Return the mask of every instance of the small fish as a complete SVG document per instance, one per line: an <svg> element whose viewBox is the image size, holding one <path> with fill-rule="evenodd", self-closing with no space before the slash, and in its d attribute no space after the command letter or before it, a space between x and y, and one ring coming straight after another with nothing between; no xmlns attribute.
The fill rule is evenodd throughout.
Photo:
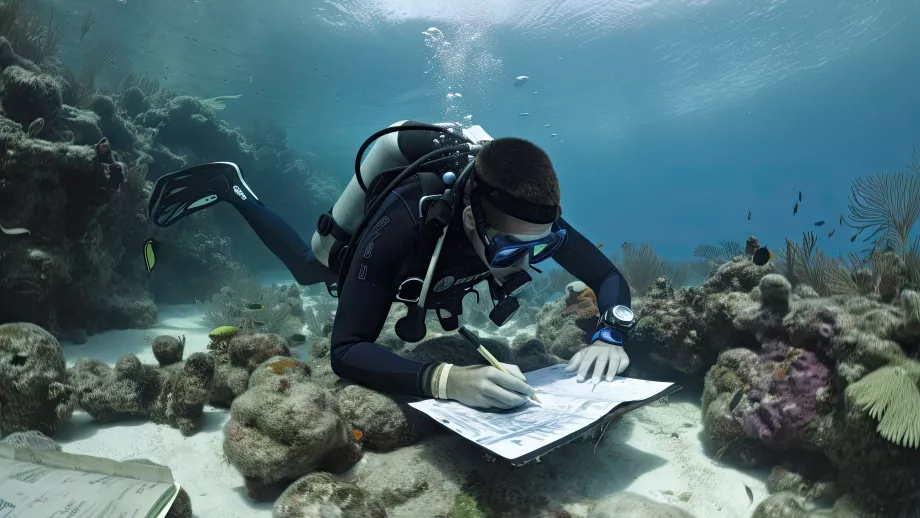
<svg viewBox="0 0 920 518"><path fill-rule="evenodd" d="M833 237L834 233L835 233L836 229L834 229L829 232L827 237L829 238Z"/></svg>
<svg viewBox="0 0 920 518"><path fill-rule="evenodd" d="M854 235L850 238L850 241L851 243L854 242L857 237L858 237L859 233L858 233Z"/></svg>
<svg viewBox="0 0 920 518"><path fill-rule="evenodd" d="M740 389L738 389L733 396L729 404L729 410L732 411L735 409L740 402L744 392Z"/></svg>
<svg viewBox="0 0 920 518"><path fill-rule="evenodd" d="M293 344L297 345L302 344L306 342L306 338L305 335L301 334L297 333L299 334L293 334L289 339L289 341Z"/></svg>
<svg viewBox="0 0 920 518"><path fill-rule="evenodd" d="M245 305L246 309L253 310L259 310L264 308L263 304L257 303L250 303Z"/></svg>
<svg viewBox="0 0 920 518"><path fill-rule="evenodd" d="M357 441L361 440L363 436L363 432L357 429L354 429L352 433L353 438Z"/></svg>
<svg viewBox="0 0 920 518"><path fill-rule="evenodd" d="M257 320L253 320L252 323L254 327L263 327L266 323L263 321Z"/></svg>
<svg viewBox="0 0 920 518"><path fill-rule="evenodd" d="M228 338L233 336L237 334L240 330L240 328L233 326L222 326L213 330L208 334L209 338Z"/></svg>
<svg viewBox="0 0 920 518"><path fill-rule="evenodd" d="M743 483L746 493L749 499L749 506L752 505L753 501L753 493L750 487Z"/></svg>
<svg viewBox="0 0 920 518"><path fill-rule="evenodd" d="M6 228L0 225L0 232L6 235L30 235L30 230L23 228Z"/></svg>
<svg viewBox="0 0 920 518"><path fill-rule="evenodd" d="M159 242L152 238L149 238L145 240L143 247L143 256L148 276L151 274L156 262L156 254L159 247Z"/></svg>
<svg viewBox="0 0 920 518"><path fill-rule="evenodd" d="M801 202L802 200L802 193L800 189L798 192L798 201Z"/></svg>
<svg viewBox="0 0 920 518"><path fill-rule="evenodd" d="M752 215L751 211L749 211L747 216L747 220L751 220Z"/></svg>
<svg viewBox="0 0 920 518"><path fill-rule="evenodd" d="M843 215L841 213L839 220L839 224L842 225L843 225L844 221Z"/></svg>
<svg viewBox="0 0 920 518"><path fill-rule="evenodd" d="M758 266L762 266L766 264L774 258L774 253L764 246L756 250L752 256L751 260L754 264Z"/></svg>
<svg viewBox="0 0 920 518"><path fill-rule="evenodd" d="M799 204L797 201L796 203L793 210L793 215L796 215L798 210Z"/></svg>
<svg viewBox="0 0 920 518"><path fill-rule="evenodd" d="M596 247L599 249L603 247L604 243L605 242L601 242L603 241L596 243Z"/></svg>
<svg viewBox="0 0 920 518"><path fill-rule="evenodd" d="M530 113L528 112L522 112L518 114L520 115L518 116L526 117L530 115Z"/></svg>
<svg viewBox="0 0 920 518"><path fill-rule="evenodd" d="M814 223L814 227L815 226L819 227L824 225L825 223L825 221L823 220L819 220Z"/></svg>

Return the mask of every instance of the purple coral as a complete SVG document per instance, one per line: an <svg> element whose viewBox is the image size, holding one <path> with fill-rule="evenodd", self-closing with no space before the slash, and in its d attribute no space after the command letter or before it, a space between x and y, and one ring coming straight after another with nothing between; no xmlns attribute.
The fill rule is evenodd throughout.
<svg viewBox="0 0 920 518"><path fill-rule="evenodd" d="M792 348L784 348L759 355L760 370L748 394L748 405L737 407L741 412L740 421L745 434L772 446L786 445L793 437L795 432L809 424L820 413L821 403L820 393L830 384L829 369L810 351Z"/></svg>

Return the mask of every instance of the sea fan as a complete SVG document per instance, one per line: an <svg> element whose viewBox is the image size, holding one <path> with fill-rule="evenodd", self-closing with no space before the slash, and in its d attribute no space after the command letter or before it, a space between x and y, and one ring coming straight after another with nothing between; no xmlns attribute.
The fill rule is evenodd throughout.
<svg viewBox="0 0 920 518"><path fill-rule="evenodd" d="M901 446L920 449L920 389L917 384L920 380L920 363L909 361L899 365L889 365L878 369L846 388L846 395L849 402L867 412L870 417L880 421L876 431L884 438Z"/></svg>

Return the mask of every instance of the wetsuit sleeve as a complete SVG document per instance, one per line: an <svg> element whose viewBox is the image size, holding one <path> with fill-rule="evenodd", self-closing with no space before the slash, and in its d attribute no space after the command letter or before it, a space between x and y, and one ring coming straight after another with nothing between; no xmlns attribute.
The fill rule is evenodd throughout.
<svg viewBox="0 0 920 518"><path fill-rule="evenodd" d="M612 307L620 304L631 308L631 298L630 289L625 278L608 257L603 254L598 248L564 220L560 218L557 223L567 232L566 241L553 256L557 263L593 290L597 298L598 307L601 313Z"/></svg>
<svg viewBox="0 0 920 518"><path fill-rule="evenodd" d="M424 382L428 369L434 364L409 360L375 343L384 325L400 281L404 265L416 250L415 220L402 199L394 193L394 202L385 205L359 242L340 295L331 337L331 365L334 372L339 376L381 392L419 396L426 396L428 392Z"/></svg>

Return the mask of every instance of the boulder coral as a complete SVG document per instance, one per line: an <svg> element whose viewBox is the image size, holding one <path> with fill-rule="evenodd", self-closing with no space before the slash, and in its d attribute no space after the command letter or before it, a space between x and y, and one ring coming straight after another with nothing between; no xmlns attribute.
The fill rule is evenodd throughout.
<svg viewBox="0 0 920 518"><path fill-rule="evenodd" d="M67 381L63 352L57 340L47 331L36 325L28 323L11 323L0 325L0 434L33 430L52 437L61 424L69 420L73 410L70 397L70 388L66 385Z"/></svg>
<svg viewBox="0 0 920 518"><path fill-rule="evenodd" d="M227 459L243 476L250 497L256 500L270 500L294 480L330 464L343 469L360 458L360 448L351 440L348 428L342 418L338 402L332 393L309 380L309 369L305 363L289 357L275 357L269 359L254 371L247 391L234 399L230 411L230 419L224 429L223 451Z"/></svg>
<svg viewBox="0 0 920 518"><path fill-rule="evenodd" d="M249 385L250 374L264 361L274 356L290 356L290 351L284 339L280 335L269 333L257 333L255 334L239 334L224 341L220 339L212 341L209 348L216 364L213 387L210 395L209 404L228 409L235 398L246 391Z"/></svg>

